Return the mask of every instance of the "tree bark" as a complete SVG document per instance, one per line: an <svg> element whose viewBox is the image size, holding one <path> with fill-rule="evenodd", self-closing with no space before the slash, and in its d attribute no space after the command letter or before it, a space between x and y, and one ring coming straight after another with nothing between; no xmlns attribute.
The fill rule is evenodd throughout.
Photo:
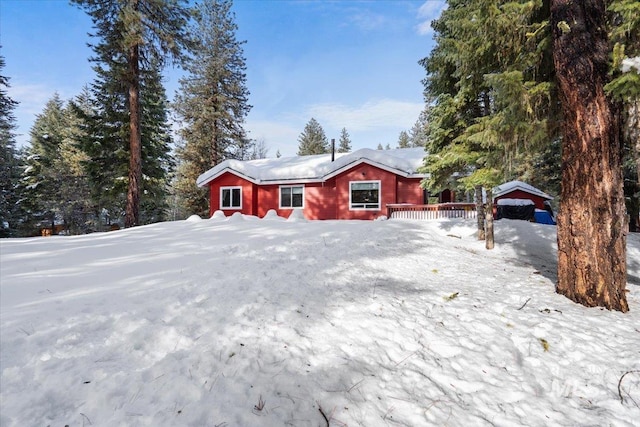
<svg viewBox="0 0 640 427"><path fill-rule="evenodd" d="M493 197L491 189L487 189L486 192L485 222L486 222L485 243L486 249L493 249L495 245L494 242L494 227L493 204Z"/></svg>
<svg viewBox="0 0 640 427"><path fill-rule="evenodd" d="M551 24L554 41L554 61L563 116L562 177L561 204L558 216L558 280L556 291L585 306L600 306L625 312L628 308L625 292L626 280L626 242L624 226L625 212L622 175L622 147L620 141L620 115L606 97L603 88L607 80L608 66L608 48L605 21L605 5L603 0L551 0Z"/></svg>
<svg viewBox="0 0 640 427"><path fill-rule="evenodd" d="M482 194L482 187L483 186L479 185L475 187L475 197L477 220L478 236L478 240L485 240L485 227L484 225L485 221L485 217L483 201Z"/></svg>
<svg viewBox="0 0 640 427"><path fill-rule="evenodd" d="M141 117L139 98L140 84L139 55L139 44L136 43L129 48L128 57L129 97L130 119L130 138L129 136L130 150L129 179L125 219L125 227L131 227L139 225L140 199L140 190L142 178L142 164L141 131L140 127Z"/></svg>

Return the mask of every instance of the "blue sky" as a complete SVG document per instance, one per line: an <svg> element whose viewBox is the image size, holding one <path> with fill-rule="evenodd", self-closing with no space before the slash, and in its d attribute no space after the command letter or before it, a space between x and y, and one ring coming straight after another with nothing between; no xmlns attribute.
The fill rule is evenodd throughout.
<svg viewBox="0 0 640 427"><path fill-rule="evenodd" d="M426 76L418 61L428 55L433 45L429 22L440 14L445 2L418 0L334 1L235 0L233 8L238 26L237 39L246 41L244 55L247 65L247 86L251 94L249 100L253 107L244 125L252 138L265 140L271 158L279 151L283 156L296 155L299 134L312 116L319 121L329 139L338 139L343 126L349 131L354 149L388 144L396 146L400 131L411 129L424 105L421 80ZM64 100L75 97L94 77L88 58L92 55L87 34L92 31L90 19L84 12L64 0L1 0L0 5L0 42L6 63L3 74L10 78L9 95L20 104L16 111L19 144L27 143L29 130L46 102L57 91ZM181 71L167 68L165 84L169 98L173 98Z"/></svg>

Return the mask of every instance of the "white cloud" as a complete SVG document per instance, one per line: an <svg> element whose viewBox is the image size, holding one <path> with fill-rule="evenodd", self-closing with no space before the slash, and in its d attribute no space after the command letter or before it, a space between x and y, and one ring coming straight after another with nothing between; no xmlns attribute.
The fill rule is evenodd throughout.
<svg viewBox="0 0 640 427"><path fill-rule="evenodd" d="M269 151L269 157L274 157L278 150L283 156L295 156L298 148L298 137L303 131L306 124L313 117L321 124L328 139L334 138L338 140L341 128L346 128L351 138L354 149L367 147L375 148L379 142L384 146L388 144L395 147L399 132L403 130L409 130L414 124L425 105L420 103L388 99L370 100L363 104L354 106L337 103L324 103L311 105L298 111L281 114L273 120L267 120L263 119L255 120L248 118L245 128L249 133L250 138L257 140L263 139Z"/></svg>
<svg viewBox="0 0 640 427"><path fill-rule="evenodd" d="M344 127L351 131L365 131L383 128L410 128L415 122L420 112L424 107L423 103L408 102L389 99L382 99L368 102L359 106L349 106L342 104L317 104L306 108L307 116L316 118L321 124L337 129Z"/></svg>
<svg viewBox="0 0 640 427"><path fill-rule="evenodd" d="M16 131L16 141L18 148L28 144L30 130L33 125L36 116L42 112L47 102L51 99L56 91L47 86L42 84L24 84L11 80L7 92L10 98L19 103L15 110L16 123L17 127Z"/></svg>
<svg viewBox="0 0 640 427"><path fill-rule="evenodd" d="M446 2L441 0L426 0L418 10L418 18L422 21L416 28L419 35L428 35L432 33L431 22L440 16L443 10L447 8Z"/></svg>
<svg viewBox="0 0 640 427"><path fill-rule="evenodd" d="M297 151L298 144L297 139L298 135L303 131L304 123L301 127L299 122L291 123L278 121L262 120L254 120L248 119L244 128L249 132L249 138L256 140L264 140L269 151L268 156L275 157L277 151L286 156L293 156Z"/></svg>
<svg viewBox="0 0 640 427"><path fill-rule="evenodd" d="M7 91L10 97L19 103L19 107L22 112L30 114L37 114L41 113L43 108L48 100L52 97L55 92L46 86L41 84L17 84L12 81L10 86Z"/></svg>
<svg viewBox="0 0 640 427"><path fill-rule="evenodd" d="M375 30L384 26L387 21L386 16L365 10L362 10L350 16L349 20L357 27L364 31L370 31Z"/></svg>

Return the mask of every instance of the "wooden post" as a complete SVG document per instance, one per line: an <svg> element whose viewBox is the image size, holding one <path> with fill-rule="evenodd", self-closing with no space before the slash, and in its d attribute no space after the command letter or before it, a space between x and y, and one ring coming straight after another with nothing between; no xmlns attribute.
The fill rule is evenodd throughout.
<svg viewBox="0 0 640 427"><path fill-rule="evenodd" d="M485 247L490 250L494 248L494 237L493 214L493 203L492 190L487 188L486 193L486 198L487 200L485 209L486 229L486 243Z"/></svg>
<svg viewBox="0 0 640 427"><path fill-rule="evenodd" d="M482 186L478 184L475 188L475 198L477 219L478 235L478 240L485 240L485 228L484 224L485 220L484 208L482 194Z"/></svg>

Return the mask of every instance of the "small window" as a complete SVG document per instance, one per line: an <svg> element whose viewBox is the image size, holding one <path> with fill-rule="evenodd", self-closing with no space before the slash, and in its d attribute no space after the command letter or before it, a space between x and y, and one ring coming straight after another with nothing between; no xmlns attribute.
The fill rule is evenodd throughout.
<svg viewBox="0 0 640 427"><path fill-rule="evenodd" d="M220 192L220 209L242 209L242 187L221 187Z"/></svg>
<svg viewBox="0 0 640 427"><path fill-rule="evenodd" d="M380 181L356 181L354 182L350 182L350 209L369 209L380 210Z"/></svg>
<svg viewBox="0 0 640 427"><path fill-rule="evenodd" d="M304 186L280 186L280 207L285 209L290 208L304 208Z"/></svg>

